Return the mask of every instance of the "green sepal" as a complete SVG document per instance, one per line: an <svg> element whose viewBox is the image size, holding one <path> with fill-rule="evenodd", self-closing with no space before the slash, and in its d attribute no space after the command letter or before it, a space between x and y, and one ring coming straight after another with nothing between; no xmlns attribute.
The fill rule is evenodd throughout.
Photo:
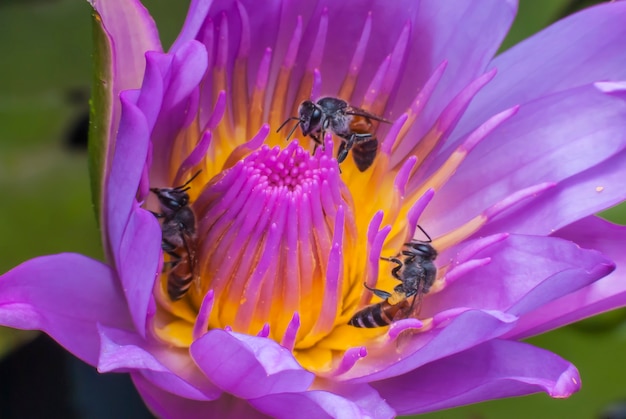
<svg viewBox="0 0 626 419"><path fill-rule="evenodd" d="M110 38L104 28L100 15L94 10L92 14L93 40L93 70L92 93L90 104L89 144L88 146L92 201L99 228L102 229L102 211L105 174L108 163L108 152L111 140L111 127L113 115L112 92L111 86L113 82L112 47Z"/></svg>

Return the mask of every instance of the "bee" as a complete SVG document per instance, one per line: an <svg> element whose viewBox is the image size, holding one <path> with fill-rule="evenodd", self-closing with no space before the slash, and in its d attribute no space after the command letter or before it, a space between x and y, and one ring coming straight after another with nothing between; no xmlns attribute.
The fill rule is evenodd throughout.
<svg viewBox="0 0 626 419"><path fill-rule="evenodd" d="M151 188L150 191L156 194L160 204L161 213L152 212L157 218L162 219L161 225L162 231L162 250L172 257L165 269L168 273L167 288L168 295L172 301L176 301L183 297L190 287L192 282L198 277L196 270L197 265L196 248L196 217L189 204L189 196L187 192L190 188L189 183L201 172L199 171L184 184L173 188Z"/></svg>
<svg viewBox="0 0 626 419"><path fill-rule="evenodd" d="M337 154L337 162L342 164L350 151L358 169L362 172L368 169L372 164L376 156L378 148L378 141L375 135L372 120L387 123L392 123L390 121L361 109L350 105L346 101L332 97L324 97L315 102L308 100L300 104L297 117L290 117L278 128L277 133L290 121L294 120L299 121L287 135L288 140L299 125L304 136L309 136L316 142L315 149L319 145L323 145L324 138L326 131L330 131L342 139Z"/></svg>
<svg viewBox="0 0 626 419"><path fill-rule="evenodd" d="M431 244L432 240L422 228L418 226L428 239L427 241L414 240L404 244L401 254L402 258L380 258L398 265L391 270L392 276L401 282L394 289L392 293L369 287L365 284L363 285L375 295L385 300L366 307L357 312L350 320L348 324L356 327L373 328L386 326L397 320L409 317L419 310L423 296L428 293L436 278L437 270L434 261L437 256L437 252Z"/></svg>

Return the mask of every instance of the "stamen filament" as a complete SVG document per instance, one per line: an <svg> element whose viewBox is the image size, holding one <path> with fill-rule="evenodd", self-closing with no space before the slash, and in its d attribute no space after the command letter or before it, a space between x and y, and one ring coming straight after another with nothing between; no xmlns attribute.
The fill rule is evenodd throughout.
<svg viewBox="0 0 626 419"><path fill-rule="evenodd" d="M214 294L213 290L209 290L206 294L198 311L197 317L194 324L192 335L194 341L198 339L207 332L209 325L209 320L211 312L213 307L214 301Z"/></svg>
<svg viewBox="0 0 626 419"><path fill-rule="evenodd" d="M267 48L263 57L260 63L255 85L249 107L248 112L250 118L247 128L246 139L261 125L264 114L264 106L266 90L269 77L269 70L272 57L272 48Z"/></svg>
<svg viewBox="0 0 626 419"><path fill-rule="evenodd" d="M372 24L372 13L370 11L364 25L362 33L357 45L351 62L349 66L348 71L339 91L338 97L348 99L352 96L356 83L359 72L363 63L369 40L371 34Z"/></svg>
<svg viewBox="0 0 626 419"><path fill-rule="evenodd" d="M518 107L513 107L494 116L489 119L470 134L466 139L430 177L423 182L421 188L417 189L416 194L419 195L423 194L423 189L427 187L437 190L443 186L455 172L468 154L473 149L494 130L505 121L507 120L517 112ZM416 181L420 178L419 173L423 167L420 167L420 171L413 177Z"/></svg>
<svg viewBox="0 0 626 419"><path fill-rule="evenodd" d="M408 46L411 27L411 23L407 21L398 39L390 56L390 63L386 71L380 90L380 96L370 109L371 109L374 114L382 114L388 102L390 95L394 88L401 70L404 66L404 56Z"/></svg>
<svg viewBox="0 0 626 419"><path fill-rule="evenodd" d="M236 130L240 131L242 127L247 127L247 116L255 116L254 113L247 114L248 106L248 79L247 75L248 69L248 58L250 51L251 36L250 31L249 17L244 7L240 2L236 2L238 13L241 20L241 25L239 50L235 61L231 83L232 87L232 100L231 98L234 125ZM253 129L243 133L241 137L237 137L238 141L244 138L249 138L248 134L257 129L260 123L256 125L252 124Z"/></svg>
<svg viewBox="0 0 626 419"><path fill-rule="evenodd" d="M386 77L387 71L390 65L391 57L389 54L385 59L380 65L376 73L372 79L368 88L365 94L363 102L361 106L365 109L372 109L377 98L379 94L385 77Z"/></svg>
<svg viewBox="0 0 626 419"><path fill-rule="evenodd" d="M228 39L229 41L228 26L228 21L225 13L223 13L220 20L219 33L217 42L216 61L213 69L213 73L214 99L214 104L217 100L218 92L223 91L230 92L229 84L227 75ZM226 106L225 111L224 123L218 124L217 129L218 137L223 147L227 145L226 140L234 138L232 111L231 113L232 101L230 106ZM223 151L221 147L217 150Z"/></svg>
<svg viewBox="0 0 626 419"><path fill-rule="evenodd" d="M526 199L537 195L557 185L545 182L518 191L508 196L461 226L448 233L437 238L435 247L446 248L469 237L480 229L491 219L500 213Z"/></svg>
<svg viewBox="0 0 626 419"><path fill-rule="evenodd" d="M210 131L205 131L200 138L196 146L183 162L180 166L174 178L174 184L179 185L184 184L183 179L188 175L190 170L200 164L205 157L208 149L211 143L212 136Z"/></svg>
<svg viewBox="0 0 626 419"><path fill-rule="evenodd" d="M286 104L287 96L291 74L297 55L302 37L303 30L302 25L302 17L298 16L296 25L290 42L277 78L272 100L269 117L270 125L277 128L283 121L286 109Z"/></svg>
<svg viewBox="0 0 626 419"><path fill-rule="evenodd" d="M300 320L299 313L295 312L285 331L281 344L282 346L291 351L293 351L295 345L296 339L300 325Z"/></svg>
<svg viewBox="0 0 626 419"><path fill-rule="evenodd" d="M331 377L335 377L343 374L347 372L352 369L357 362L361 359L367 356L367 349L363 346L358 347L348 348L344 353L339 364L328 376Z"/></svg>
<svg viewBox="0 0 626 419"><path fill-rule="evenodd" d="M407 113L408 116L407 121L402 127L401 131L398 135L399 141L394 141L393 146L391 150L395 151L399 145L403 142L406 137L407 133L414 124L424 108L429 101L435 89L444 73L447 66L447 61L443 61L434 71L416 97ZM406 153L406 155L411 155L411 153Z"/></svg>
<svg viewBox="0 0 626 419"><path fill-rule="evenodd" d="M489 258L476 259L472 259L464 262L457 265L452 269L446 272L445 276L438 280L431 288L431 292L438 292L442 289L451 284L459 278L463 277L468 273L480 267L487 265L492 259L488 257Z"/></svg>
<svg viewBox="0 0 626 419"><path fill-rule="evenodd" d="M299 88L291 113L292 115L296 115L298 106L301 102L310 98L310 94L313 84L315 69L321 67L324 48L328 30L328 12L326 8L324 8L319 21L318 29L313 46L311 48L304 74L299 84Z"/></svg>

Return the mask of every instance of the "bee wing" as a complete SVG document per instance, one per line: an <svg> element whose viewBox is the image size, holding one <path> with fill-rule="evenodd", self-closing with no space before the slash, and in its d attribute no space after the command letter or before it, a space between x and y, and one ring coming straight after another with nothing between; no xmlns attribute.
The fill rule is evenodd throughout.
<svg viewBox="0 0 626 419"><path fill-rule="evenodd" d="M353 115L362 116L366 118L386 123L392 123L392 121L386 119L368 112L362 109L355 107L351 106L347 106L345 110L345 114L349 115Z"/></svg>
<svg viewBox="0 0 626 419"><path fill-rule="evenodd" d="M414 295L406 298L395 305L398 309L393 318L393 322L400 320L410 318L418 318L420 312L423 299L423 293L418 293Z"/></svg>

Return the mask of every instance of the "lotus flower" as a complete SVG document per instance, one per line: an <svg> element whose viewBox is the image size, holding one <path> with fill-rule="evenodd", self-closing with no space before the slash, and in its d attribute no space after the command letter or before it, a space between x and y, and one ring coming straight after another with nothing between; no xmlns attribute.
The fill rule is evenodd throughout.
<svg viewBox="0 0 626 419"><path fill-rule="evenodd" d="M193 1L180 35L167 53L162 52L154 22L138 1L95 1L98 69L92 126L94 186L107 264L73 253L34 258L3 275L0 281L0 323L15 328L43 330L78 357L104 372L128 372L151 411L162 417L387 417L433 411L476 402L543 391L554 397L566 397L581 388L578 372L571 363L522 339L626 304L626 289L621 262L624 230L593 215L625 199L626 153L626 25L626 2L609 3L572 15L499 56L493 57L515 14L515 1L443 2L438 0L313 2ZM380 143L373 164L362 172L350 156L338 166L336 156L343 139L330 130L317 143L298 129L287 143L288 128L275 132L287 118L297 117L300 102L332 96L387 120L369 128ZM347 323L360 309L384 302L366 287L392 293L399 282L392 268L403 267L402 244L429 242L418 226L432 238L437 273L428 292L401 296L412 309L390 319L390 326L358 328ZM190 201L158 201L157 193L174 190ZM176 204L191 210L191 218L179 219ZM399 254L400 264L388 262Z"/></svg>

